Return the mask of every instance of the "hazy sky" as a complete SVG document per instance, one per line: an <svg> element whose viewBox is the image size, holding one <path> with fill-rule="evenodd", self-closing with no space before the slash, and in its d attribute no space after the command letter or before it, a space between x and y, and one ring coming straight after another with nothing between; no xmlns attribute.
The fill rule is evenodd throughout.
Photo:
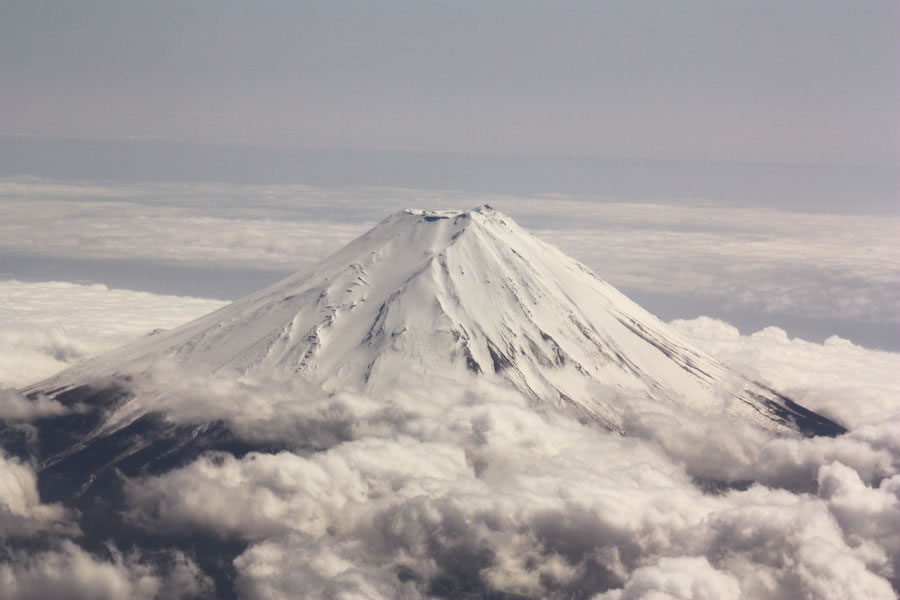
<svg viewBox="0 0 900 600"><path fill-rule="evenodd" d="M900 2L890 1L542 2L399 2L47 1L0 1L0 232L0 276L4 279L82 281L170 294L235 298L320 258L390 213L407 206L470 208L486 200L580 259L664 318L716 315L751 331L769 323L818 341L836 333L873 347L898 348L896 236L900 206Z"/></svg>
<svg viewBox="0 0 900 600"><path fill-rule="evenodd" d="M551 2L398 2L228 2L197 0L189 2L76 2L4 1L0 9L0 135L93 139L156 138L184 141L373 150L718 160L896 166L900 160L900 81L900 4L895 1Z"/></svg>

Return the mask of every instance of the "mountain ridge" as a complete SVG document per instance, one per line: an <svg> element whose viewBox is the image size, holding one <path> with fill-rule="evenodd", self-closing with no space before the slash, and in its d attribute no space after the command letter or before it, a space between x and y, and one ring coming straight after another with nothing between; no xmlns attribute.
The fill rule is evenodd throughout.
<svg viewBox="0 0 900 600"><path fill-rule="evenodd" d="M164 358L174 360L188 369L213 373L221 369L249 372L264 370L304 378L331 391L350 389L379 396L407 386L427 387L441 381L464 383L478 377L494 378L528 396L537 408L550 406L569 410L610 430L622 431L623 402L632 394L705 412L725 409L730 417L746 419L770 431L837 434L843 429L760 384L743 378L613 288L585 266L521 229L513 220L487 205L465 211L431 211L406 209L392 215L309 271L301 272L182 327L143 339L25 389L25 393L54 395L88 381L128 374L137 376Z"/></svg>

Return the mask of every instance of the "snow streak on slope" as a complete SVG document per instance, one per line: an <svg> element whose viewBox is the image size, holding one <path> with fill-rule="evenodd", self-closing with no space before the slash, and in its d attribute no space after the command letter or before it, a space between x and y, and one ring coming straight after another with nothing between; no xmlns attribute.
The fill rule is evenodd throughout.
<svg viewBox="0 0 900 600"><path fill-rule="evenodd" d="M690 405L695 410L726 413L780 432L796 428L808 433L839 433L841 428L768 389L741 378L593 274L589 269L521 229L508 217L486 206L469 211L403 211L392 216L308 272L300 273L185 326L149 338L65 372L25 391L51 393L79 385L92 378L138 373L169 357L194 371L265 371L306 378L330 390L355 389L376 396L411 386L419 388L488 377L508 383L531 398L535 407L563 406L610 429L621 430L623 409L617 397L638 393L659 402ZM129 414L140 414L133 404Z"/></svg>

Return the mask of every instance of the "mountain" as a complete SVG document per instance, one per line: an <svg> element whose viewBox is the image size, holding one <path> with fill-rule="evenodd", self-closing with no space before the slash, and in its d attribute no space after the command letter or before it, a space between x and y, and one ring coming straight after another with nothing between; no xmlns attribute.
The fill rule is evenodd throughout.
<svg viewBox="0 0 900 600"><path fill-rule="evenodd" d="M309 380L329 391L355 390L377 397L405 387L422 388L443 382L464 385L483 377L525 393L537 408L560 407L610 430L622 431L624 403L635 395L704 412L720 411L724 399L730 418L748 420L770 431L834 435L843 431L839 425L807 410L769 388L738 375L595 275L591 270L520 228L506 215L485 206L467 211L404 210L394 215L316 266L175 330L157 333L116 351L84 363L25 390L25 394L85 398L87 384L140 375L163 360L173 361L190 372L266 372ZM106 400L102 420L92 423L89 438L117 432L145 416L140 404L121 391L114 401Z"/></svg>
<svg viewBox="0 0 900 600"><path fill-rule="evenodd" d="M125 347L86 362L24 390L28 397L48 396L66 407L26 424L0 420L2 450L36 466L41 502L59 502L78 516L79 546L100 556L111 548L140 549L141 555L167 569L173 548L191 558L215 580L216 598L238 598L240 564L253 539L196 526L168 528L145 526L134 514L128 486L146 479L171 476L192 465L220 461L312 460L360 444L341 410L332 411L331 392L356 391L355 401L383 407L392 423L371 425L396 442L408 413L393 403L398 393L417 400L434 392L438 418L454 408L457 396L444 390L490 389L523 394L536 413L564 410L601 431L624 432L629 402L665 404L661 414L683 411L693 419L707 413L749 422L779 435L838 435L844 428L726 367L596 276L591 270L521 229L508 217L486 206L468 211L401 211L316 266L177 329L153 333ZM324 396L329 415L322 420L304 415L298 430L257 438L242 434L220 401L209 404L219 383L230 387L241 379L276 382L271 402L310 403ZM462 597L456 588L474 590L469 597L521 598L517 595L489 595L480 571L495 560L479 551L460 563L458 554L448 553L427 586L429 597ZM197 399L206 404L200 418L180 419L149 406L186 407ZM233 510L265 514L274 495L265 487L254 504L238 505ZM563 597L588 597L587 592L621 585L623 581L611 576ZM747 485L737 480L697 480L712 492ZM402 564L391 578L410 586L417 575ZM289 421L296 407L279 404L273 418ZM186 396L171 386L183 381L199 388ZM460 458L469 435L463 427L456 442ZM221 509L230 512L232 499L223 491ZM191 481L175 486L191 497ZM279 471L272 481L297 480ZM553 432L552 420L537 419ZM260 405L239 408L242 416ZM312 545L300 552L317 552Z"/></svg>

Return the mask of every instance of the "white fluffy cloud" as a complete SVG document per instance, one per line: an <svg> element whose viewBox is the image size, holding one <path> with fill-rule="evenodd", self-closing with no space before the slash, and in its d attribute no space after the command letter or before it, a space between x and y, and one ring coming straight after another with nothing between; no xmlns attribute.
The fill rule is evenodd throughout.
<svg viewBox="0 0 900 600"><path fill-rule="evenodd" d="M29 283L11 280L0 281L0 387L20 387L39 380L76 363L124 344L157 328L171 328L219 308L225 303L217 300L159 295L134 291L110 289L102 285L84 285L62 282ZM7 392L0 392L0 416L13 417L16 411L53 410L50 406L24 408L21 402Z"/></svg>
<svg viewBox="0 0 900 600"><path fill-rule="evenodd" d="M295 439L295 450L242 457L214 453L164 475L130 480L127 489L132 520L152 529L209 531L253 544L236 561L238 588L246 598L289 598L297 595L368 598L501 593L550 598L606 589L606 599L747 597L782 600L799 597L893 599L890 581L897 585L896 486L900 450L889 441L894 425L869 423L837 439L775 438L746 425L651 410L634 398L634 413L627 423L628 438L604 434L561 416L536 414L524 398L489 387L374 400L358 396L329 397L310 389L244 377L225 383L186 381L164 405L174 419L202 421L216 414L242 435ZM766 484L711 493L697 478L726 480L747 479ZM872 373L897 357L874 351L867 356ZM206 405L196 396L180 396L187 389L215 389ZM175 373L162 372L155 383L167 389ZM889 406L884 397L875 406Z"/></svg>
<svg viewBox="0 0 900 600"><path fill-rule="evenodd" d="M0 539L10 536L25 536L44 531L63 533L77 533L78 529L74 522L74 515L58 504L45 504L41 502L38 491L36 474L30 465L14 457L7 456L0 449Z"/></svg>
<svg viewBox="0 0 900 600"><path fill-rule="evenodd" d="M240 589L247 599L329 595L338 598L371 598L500 593L567 598L578 590L620 590L621 598L673 598L750 597L784 600L795 597L894 598L889 582L896 554L892 540L875 535L858 518L836 517L832 510L845 497L824 470L822 496L757 486L716 495L695 486L692 477L658 445L636 438L605 434L560 416L535 415L524 400L499 402L488 396L449 402L439 414L431 414L435 404L416 413L406 404L403 425L391 430L358 432L362 437L336 442L325 451L305 455L286 451L275 454L252 453L240 458L214 453L164 475L131 480L127 488L133 519L149 528L207 530L253 543L236 561ZM870 512L891 519L890 504L868 502Z"/></svg>
<svg viewBox="0 0 900 600"><path fill-rule="evenodd" d="M179 551L167 552L163 561L157 556L154 564L135 553L125 555L110 546L107 559L90 554L69 538L81 536L77 511L66 509L60 503L49 504L41 502L34 467L22 460L7 455L0 450L0 581L0 596L5 600L35 600L48 598L80 600L163 599L195 599L212 597L213 583L189 557ZM38 552L24 550L30 548L47 548ZM28 544L36 535L40 541L35 544Z"/></svg>
<svg viewBox="0 0 900 600"><path fill-rule="evenodd" d="M733 325L714 319L702 317L694 320L676 320L671 324L695 340L698 345L749 376L762 380L806 406L854 428L879 422L900 415L900 376L900 353L881 352L860 347L834 335L822 344L789 338L783 330L773 326L749 335L742 335ZM900 438L894 448L900 448Z"/></svg>
<svg viewBox="0 0 900 600"><path fill-rule="evenodd" d="M186 600L212 597L212 583L189 558L180 553L173 553L170 568L163 573L136 555L124 555L112 547L109 560L90 554L69 540L62 540L57 548L33 554L14 552L9 560L0 562L0 587L5 600L35 600L51 598L62 600L144 600L161 599Z"/></svg>
<svg viewBox="0 0 900 600"><path fill-rule="evenodd" d="M681 557L677 558L663 558L655 565L637 568L622 589L595 596L594 600L738 600L741 596L741 591L737 581L732 577L713 568L705 557Z"/></svg>
<svg viewBox="0 0 900 600"><path fill-rule="evenodd" d="M819 471L819 496L827 502L830 510L844 530L851 533L852 541L860 544L867 540L872 540L885 550L892 559L891 572L895 578L900 577L900 475L884 478L879 485L872 487L866 485L857 472L843 464L836 462L821 467Z"/></svg>

